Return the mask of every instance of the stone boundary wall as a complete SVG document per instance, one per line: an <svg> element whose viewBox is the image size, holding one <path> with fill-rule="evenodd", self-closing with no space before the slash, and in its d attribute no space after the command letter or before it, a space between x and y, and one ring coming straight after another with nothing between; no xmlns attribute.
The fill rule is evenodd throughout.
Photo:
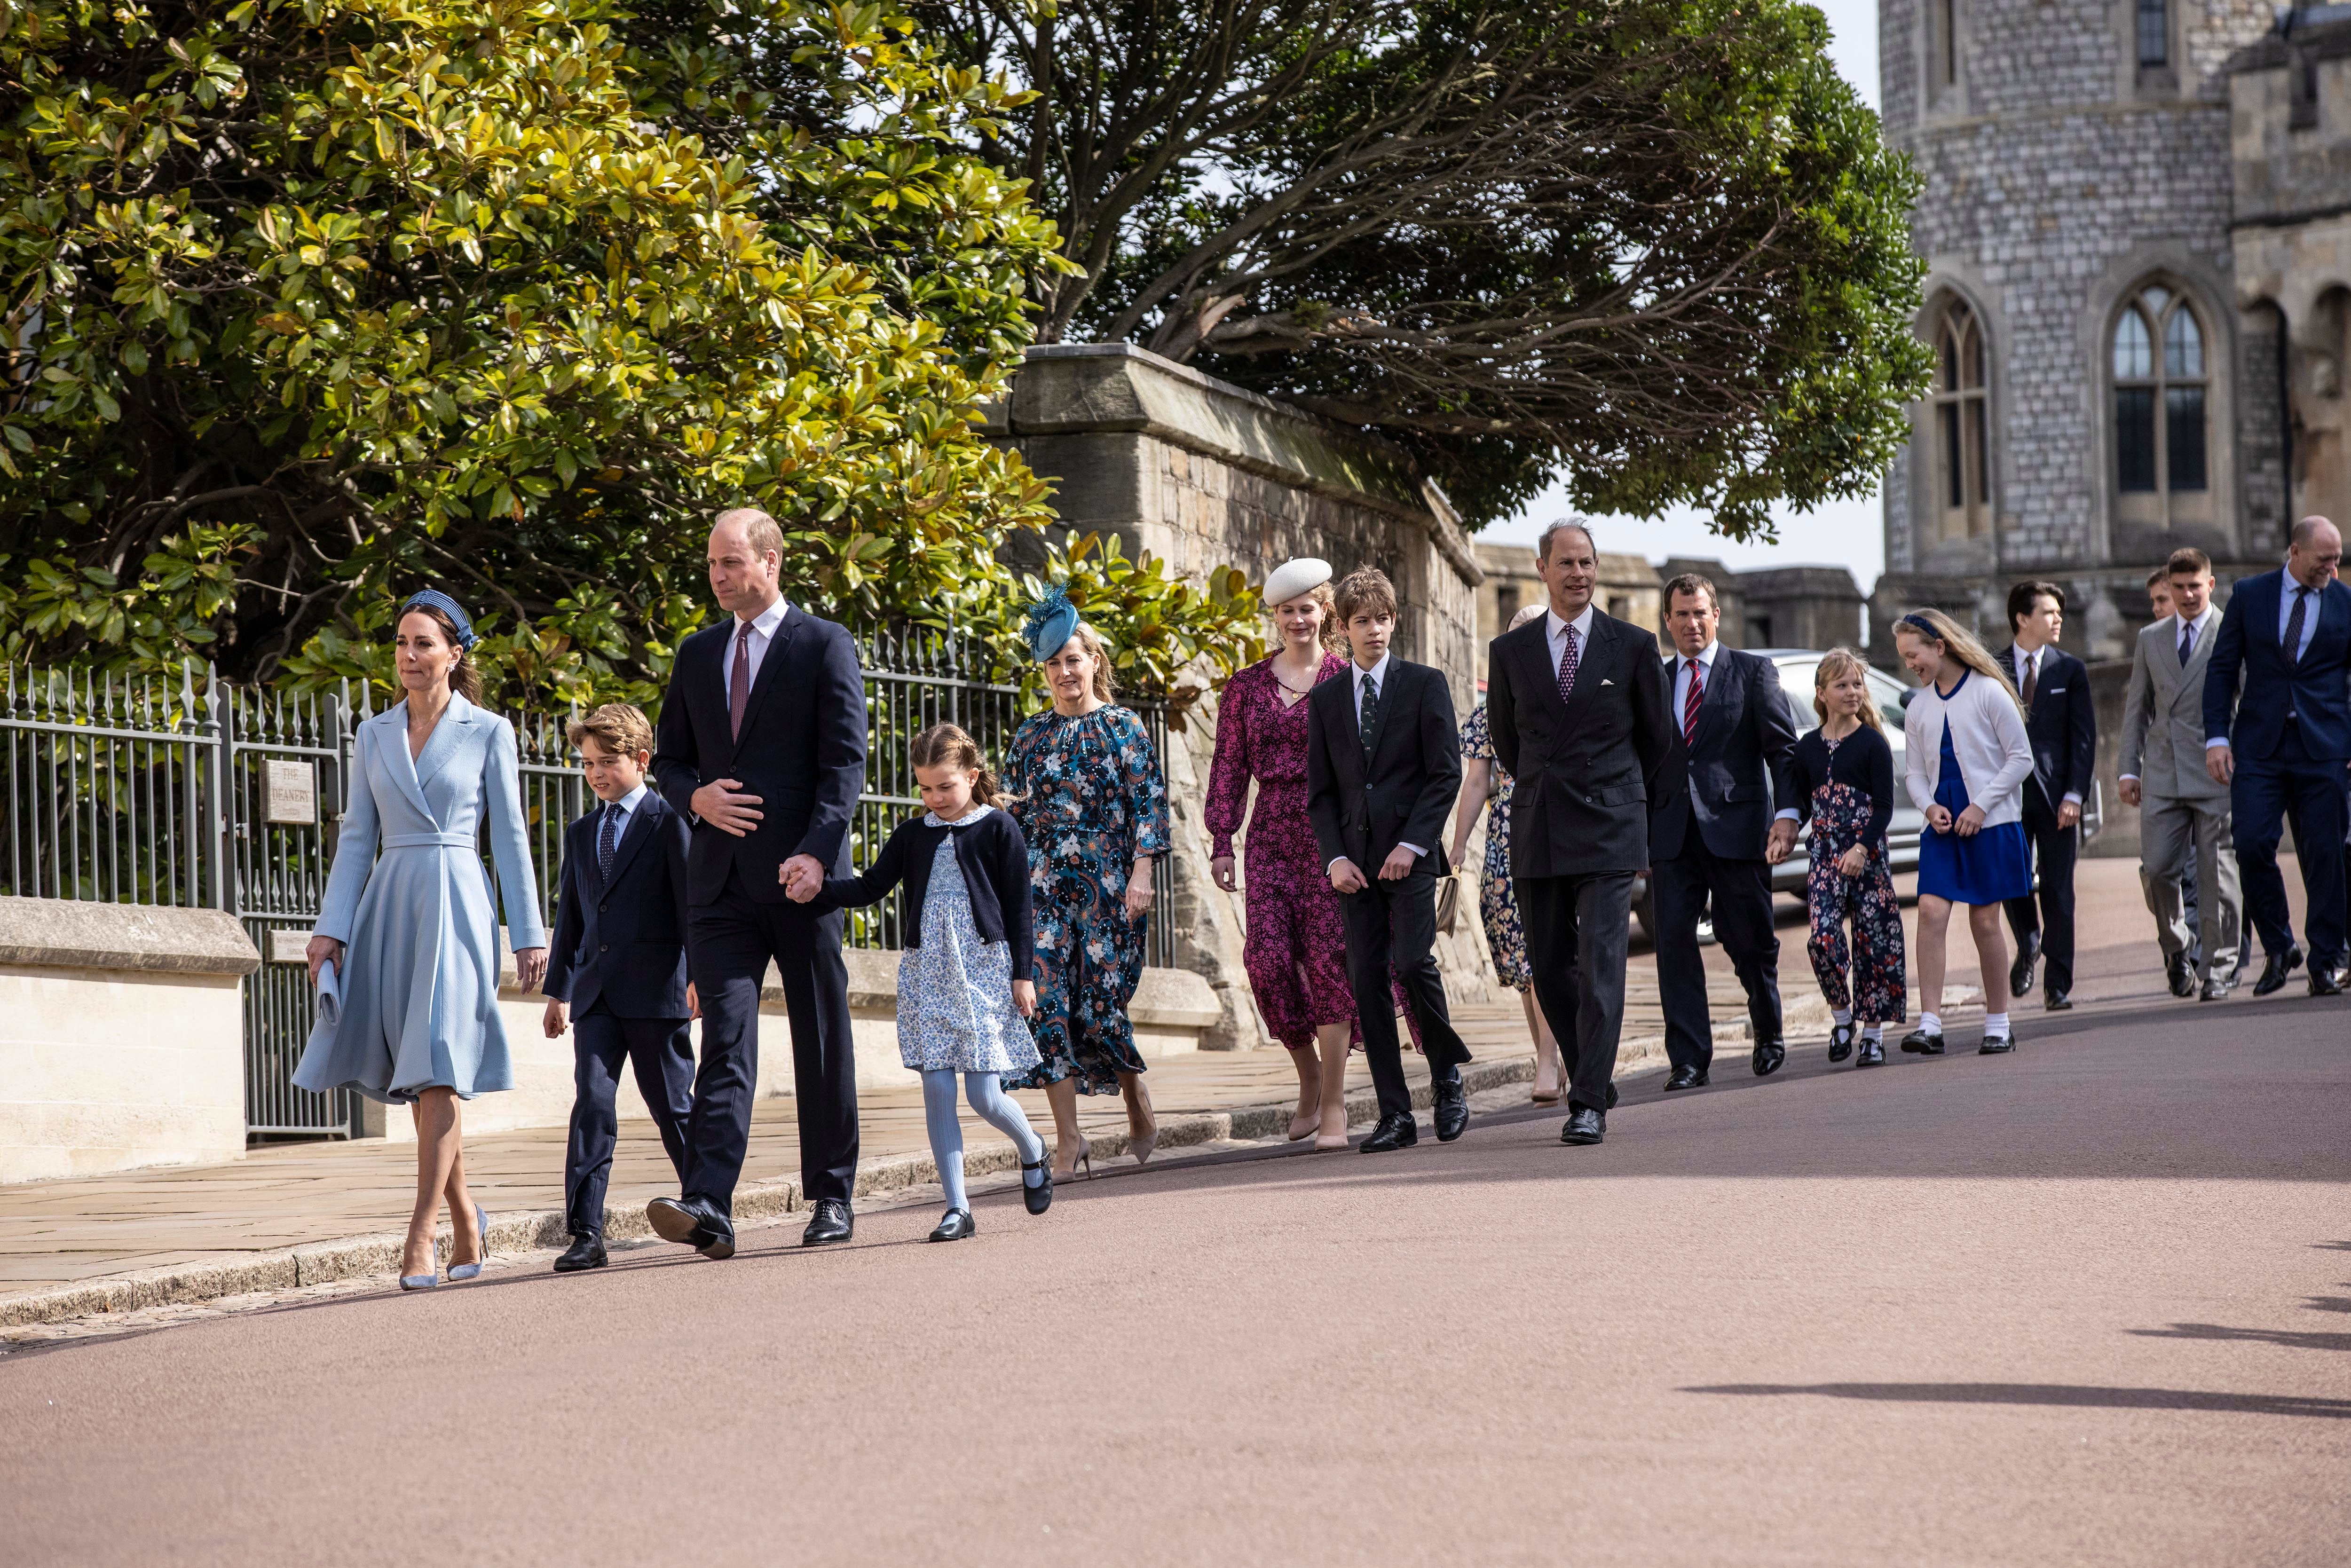
<svg viewBox="0 0 2351 1568"><path fill-rule="evenodd" d="M261 962L236 919L221 911L0 897L0 1184L98 1174L145 1166L241 1159L246 1147L241 980Z"/></svg>
<svg viewBox="0 0 2351 1568"><path fill-rule="evenodd" d="M1437 486L1415 478L1402 455L1305 413L1124 344L1065 344L1032 348L1006 402L989 411L987 430L1055 485L1054 507L1071 530L1116 533L1131 555L1146 550L1194 581L1219 566L1238 566L1255 584L1292 556L1322 557L1342 575L1364 564L1381 567L1396 585L1401 611L1396 653L1446 672L1458 714L1471 711L1483 665L1477 594L1484 577L1456 515ZM1207 979L1221 1014L1202 1042L1208 1049L1248 1049L1270 1043L1243 971L1244 900L1214 888L1202 810L1217 728L1213 692L1192 708L1186 729L1171 735L1166 766L1176 845L1171 907L1177 964ZM1502 999L1471 899L1464 899L1465 919L1438 946L1449 995L1461 1003ZM1470 851L1482 855L1482 831Z"/></svg>

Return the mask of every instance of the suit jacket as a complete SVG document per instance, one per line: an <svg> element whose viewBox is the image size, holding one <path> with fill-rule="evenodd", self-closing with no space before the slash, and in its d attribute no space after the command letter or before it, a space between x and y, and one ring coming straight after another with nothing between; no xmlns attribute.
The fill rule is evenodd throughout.
<svg viewBox="0 0 2351 1568"><path fill-rule="evenodd" d="M2053 645L2044 650L2027 724L2035 768L2024 785L2028 799L2038 789L2041 805L2053 813L2069 792L2088 800L2095 779L2096 741L2095 707L2085 664ZM2007 674L2022 692L2020 651L2012 643L2002 656Z"/></svg>
<svg viewBox="0 0 2351 1568"><path fill-rule="evenodd" d="M1308 810L1323 862L1350 858L1366 878L1376 878L1382 862L1399 843L1409 842L1424 849L1423 864L1440 874L1450 868L1442 847L1445 821L1459 789L1462 775L1458 733L1448 688L1440 673L1431 667L1392 657L1367 761L1356 718L1354 666L1314 686L1309 697Z"/></svg>
<svg viewBox="0 0 2351 1568"><path fill-rule="evenodd" d="M653 766L664 799L692 823L687 895L697 906L716 901L733 868L754 902L784 903L778 868L793 854L810 854L831 876L850 875L847 832L865 775L867 715L855 646L846 629L791 606L778 627L755 677L739 739L730 734L728 702L722 672L737 623L732 616L684 640L679 649L659 721ZM693 819L692 795L705 782L731 778L761 800L759 824L740 839Z"/></svg>
<svg viewBox="0 0 2351 1568"><path fill-rule="evenodd" d="M2155 622L2138 633L2125 703L2120 746L2119 773L2138 779L2147 795L2169 799L2228 798L2230 787L2214 782L2206 768L2203 703L2205 675L2223 617L2210 615L2185 666L2178 659L2179 618L2175 615Z"/></svg>
<svg viewBox="0 0 2351 1568"><path fill-rule="evenodd" d="M2312 758L2351 759L2351 589L2333 580L2311 601L2320 622L2299 662L2289 660L2281 643L2280 609L2288 574L2282 569L2238 581L2222 613L2220 631L2204 676L2203 714L2207 739L2228 737L2240 759L2267 759L2278 752L2289 711L2297 716L2302 743Z"/></svg>
<svg viewBox="0 0 2351 1568"><path fill-rule="evenodd" d="M1787 772L1797 737L1774 664L1751 653L1718 647L1709 679L1702 691L1695 732L1686 746L1673 712L1675 758L1660 771L1660 794L1651 810L1650 852L1652 864L1681 854L1693 820L1706 849L1721 859L1764 860L1774 799L1798 800ZM1669 711L1679 654L1665 661Z"/></svg>
<svg viewBox="0 0 2351 1568"><path fill-rule="evenodd" d="M566 831L560 885L544 992L583 1013L601 998L615 1016L634 1019L686 1019L687 853L691 835L684 816L651 789L632 811L617 845L611 876L606 881L596 852L602 805L576 820Z"/></svg>
<svg viewBox="0 0 2351 1568"><path fill-rule="evenodd" d="M1547 615L1496 638L1490 645L1487 707L1498 760L1514 780L1510 821L1512 875L1520 877L1593 875L1640 872L1649 864L1649 802L1663 796L1664 770L1673 755L1678 730L1669 715L1670 685L1650 632L1595 611L1571 697L1562 703L1549 653Z"/></svg>

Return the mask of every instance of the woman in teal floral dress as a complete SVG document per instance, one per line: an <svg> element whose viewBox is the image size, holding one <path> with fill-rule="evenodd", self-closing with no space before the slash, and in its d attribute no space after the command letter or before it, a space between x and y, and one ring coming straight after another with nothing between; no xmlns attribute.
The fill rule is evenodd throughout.
<svg viewBox="0 0 2351 1568"><path fill-rule="evenodd" d="M1532 990L1527 945L1510 875L1510 814L1513 780L1499 766L1490 735L1488 713L1481 700L1463 724L1460 734L1464 779L1451 849L1452 864L1465 865L1468 840L1490 797L1493 805L1479 881L1479 911L1499 978L1520 992L1536 1050L1536 1075L1531 1096L1536 1103L1553 1103L1559 1098L1560 1050ZM1541 602L1522 609L1511 628L1544 612Z"/></svg>
<svg viewBox="0 0 2351 1568"><path fill-rule="evenodd" d="M1127 1009L1139 983L1153 889L1153 861L1171 845L1164 778L1150 737L1134 711L1111 705L1110 662L1098 638L1063 601L1047 620L1031 617L1031 648L1059 634L1042 652L1054 706L1024 721L1008 746L1004 778L1029 848L1034 910L1038 1008L1032 1021L1040 1063L1006 1088L1044 1087L1056 1124L1055 1176L1070 1176L1092 1153L1076 1120L1076 1095L1123 1092L1137 1162L1151 1155L1158 1134Z"/></svg>

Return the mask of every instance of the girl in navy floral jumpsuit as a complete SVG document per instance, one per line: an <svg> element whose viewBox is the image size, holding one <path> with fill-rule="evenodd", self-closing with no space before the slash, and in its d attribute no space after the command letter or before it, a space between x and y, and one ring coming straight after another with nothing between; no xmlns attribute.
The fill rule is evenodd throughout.
<svg viewBox="0 0 2351 1568"><path fill-rule="evenodd" d="M1807 951L1834 1019L1829 1060L1836 1063L1854 1054L1856 1019L1861 1025L1859 1067L1883 1063L1882 1025L1904 1021L1907 1011L1904 940L1885 840L1894 804L1893 758L1858 655L1839 648L1825 655L1817 673L1813 705L1823 725L1798 740L1791 771L1810 813L1808 896L1811 930ZM1848 920L1853 927L1850 953L1844 930Z"/></svg>

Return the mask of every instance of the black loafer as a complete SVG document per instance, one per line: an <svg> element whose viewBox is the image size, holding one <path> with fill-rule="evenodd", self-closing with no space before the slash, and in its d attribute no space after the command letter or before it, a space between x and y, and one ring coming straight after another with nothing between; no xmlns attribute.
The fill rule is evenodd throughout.
<svg viewBox="0 0 2351 1568"><path fill-rule="evenodd" d="M2187 998L2195 995L2197 988L2187 956L2184 952L2166 959L2166 976L2168 988L2174 998Z"/></svg>
<svg viewBox="0 0 2351 1568"><path fill-rule="evenodd" d="M1785 1049L1782 1043L1775 1040L1759 1043L1752 1051L1751 1065L1754 1075L1760 1077L1769 1076L1782 1066L1785 1059Z"/></svg>
<svg viewBox="0 0 2351 1568"><path fill-rule="evenodd" d="M1457 1076L1449 1081L1440 1081L1434 1085L1434 1117L1437 1139L1441 1143L1450 1143L1463 1135L1469 1120L1465 1088Z"/></svg>
<svg viewBox="0 0 2351 1568"><path fill-rule="evenodd" d="M948 1209L936 1228L925 1239L930 1242L952 1241L968 1238L976 1233L976 1222L967 1209Z"/></svg>
<svg viewBox="0 0 2351 1568"><path fill-rule="evenodd" d="M1705 1086L1708 1083L1708 1072L1703 1069L1684 1065L1674 1068L1664 1086L1666 1092L1674 1092Z"/></svg>
<svg viewBox="0 0 2351 1568"><path fill-rule="evenodd" d="M2263 972L2253 987L2255 997L2265 997L2282 989L2294 971L2303 965L2304 956L2298 945L2290 944L2283 954L2271 954Z"/></svg>
<svg viewBox="0 0 2351 1568"><path fill-rule="evenodd" d="M2074 1006L2067 992L2053 989L2044 994L2044 1010L2051 1011L2071 1010Z"/></svg>
<svg viewBox="0 0 2351 1568"><path fill-rule="evenodd" d="M1604 1113L1586 1107L1577 1107L1562 1128L1561 1142L1568 1145L1587 1145L1602 1144L1604 1138Z"/></svg>
<svg viewBox="0 0 2351 1568"><path fill-rule="evenodd" d="M809 1247L848 1242L853 1236L853 1218L848 1202L835 1199L817 1200L813 1218L804 1230L801 1246Z"/></svg>
<svg viewBox="0 0 2351 1568"><path fill-rule="evenodd" d="M1416 1121L1409 1114L1386 1114L1380 1118L1373 1132L1358 1146L1359 1154L1390 1152L1416 1145L1417 1139Z"/></svg>
<svg viewBox="0 0 2351 1568"><path fill-rule="evenodd" d="M2029 995L2033 988L2036 961L2042 951L2042 939L2037 932L2025 939L2011 969L2011 993L2013 997Z"/></svg>
<svg viewBox="0 0 2351 1568"><path fill-rule="evenodd" d="M1841 1063L1853 1053L1855 1032L1852 1025L1834 1025L1826 1058L1832 1063Z"/></svg>
<svg viewBox="0 0 2351 1568"><path fill-rule="evenodd" d="M587 1235L574 1237L569 1246L554 1263L553 1270L559 1272L578 1271L606 1267L609 1260L606 1248L600 1236Z"/></svg>

